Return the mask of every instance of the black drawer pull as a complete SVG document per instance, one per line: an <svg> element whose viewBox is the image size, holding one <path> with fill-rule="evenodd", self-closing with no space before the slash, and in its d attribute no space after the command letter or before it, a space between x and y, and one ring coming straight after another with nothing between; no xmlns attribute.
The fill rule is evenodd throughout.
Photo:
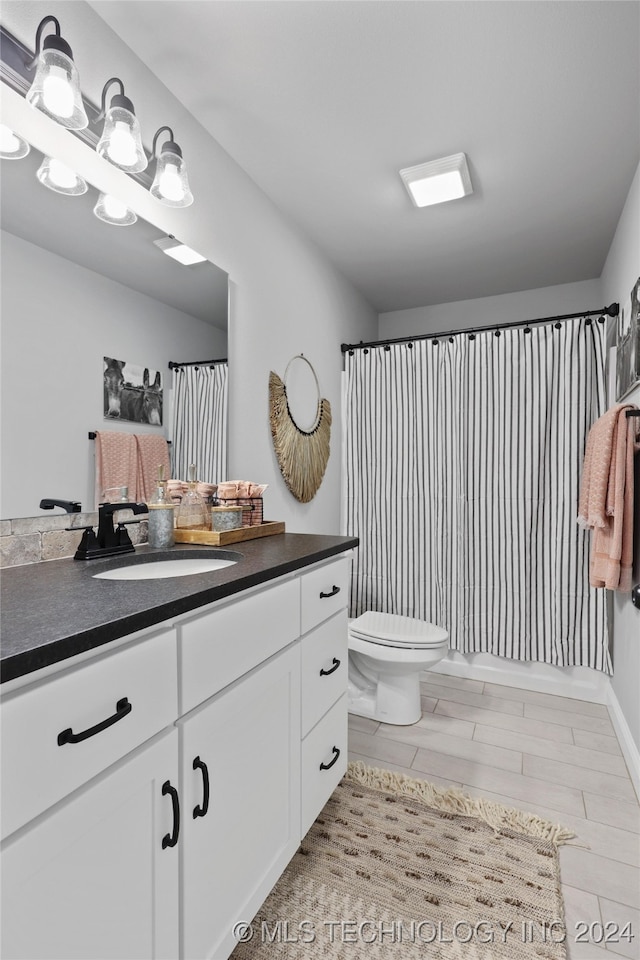
<svg viewBox="0 0 640 960"><path fill-rule="evenodd" d="M63 745L67 743L77 743L87 739L101 732L122 719L131 712L132 706L129 702L127 696L117 701L116 708L116 713L92 727L75 735L70 727L62 731L58 736L57 741L58 745Z"/></svg>
<svg viewBox="0 0 640 960"><path fill-rule="evenodd" d="M319 676L328 676L334 673L341 665L341 661L334 657L332 662L332 666L329 670L325 670L324 668L319 671Z"/></svg>
<svg viewBox="0 0 640 960"><path fill-rule="evenodd" d="M322 772L322 770L330 770L337 761L340 755L341 750L334 745L332 749L334 755L331 761L327 764L321 763L319 768Z"/></svg>
<svg viewBox="0 0 640 960"><path fill-rule="evenodd" d="M178 841L180 826L180 812L178 791L171 785L169 779L162 785L162 796L170 795L172 800L173 810L173 829L171 834L166 834L162 840L162 849L169 847L174 847Z"/></svg>
<svg viewBox="0 0 640 960"><path fill-rule="evenodd" d="M202 771L203 783L203 798L202 805L197 805L193 810L193 818L204 817L208 811L209 803L209 778L207 765L197 756L193 761L193 770L199 769Z"/></svg>
<svg viewBox="0 0 640 960"><path fill-rule="evenodd" d="M320 592L319 597L322 599L331 597L337 595L340 591L341 588L339 586L333 585L332 589L329 593Z"/></svg>

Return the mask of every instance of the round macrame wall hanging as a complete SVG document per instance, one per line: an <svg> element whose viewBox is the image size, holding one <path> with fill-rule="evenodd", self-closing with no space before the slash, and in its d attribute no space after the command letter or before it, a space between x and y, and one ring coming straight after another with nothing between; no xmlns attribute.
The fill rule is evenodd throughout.
<svg viewBox="0 0 640 960"><path fill-rule="evenodd" d="M283 478L288 489L297 500L303 503L311 501L319 488L324 475L330 452L331 410L329 401L321 398L319 383L314 368L301 353L293 357L287 365L283 380L271 370L269 380L269 405L271 430L274 448ZM286 390L286 375L294 360L301 360L308 364L314 376L318 395L316 420L310 430L304 431L295 423L289 408Z"/></svg>

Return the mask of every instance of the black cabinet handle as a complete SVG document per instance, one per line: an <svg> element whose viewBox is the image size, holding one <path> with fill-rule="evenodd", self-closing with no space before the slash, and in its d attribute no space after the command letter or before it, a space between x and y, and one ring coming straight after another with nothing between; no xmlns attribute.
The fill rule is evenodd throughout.
<svg viewBox="0 0 640 960"><path fill-rule="evenodd" d="M207 765L197 756L193 761L193 770L199 769L202 771L203 783L203 800L201 806L197 805L193 810L193 818L204 817L208 811L209 803L209 778Z"/></svg>
<svg viewBox="0 0 640 960"><path fill-rule="evenodd" d="M341 588L339 586L333 585L332 589L329 593L320 592L319 596L322 600L322 598L328 598L337 595L340 591Z"/></svg>
<svg viewBox="0 0 640 960"><path fill-rule="evenodd" d="M321 762L319 769L322 770L330 770L337 761L340 755L340 750L334 745L332 749L334 755L331 761L327 764Z"/></svg>
<svg viewBox="0 0 640 960"><path fill-rule="evenodd" d="M178 841L180 826L180 812L178 791L171 785L169 779L162 785L162 796L170 795L172 800L173 810L173 818L174 820L172 833L164 836L162 840L162 849L169 847L174 847Z"/></svg>
<svg viewBox="0 0 640 960"><path fill-rule="evenodd" d="M117 701L116 708L116 713L92 727L75 735L70 727L62 731L58 736L57 741L58 745L63 745L67 743L77 743L87 739L101 732L122 719L131 712L132 706L129 702L127 696Z"/></svg>
<svg viewBox="0 0 640 960"><path fill-rule="evenodd" d="M332 662L332 666L329 670L325 670L324 668L319 671L319 676L328 676L335 672L340 666L341 661L334 657Z"/></svg>

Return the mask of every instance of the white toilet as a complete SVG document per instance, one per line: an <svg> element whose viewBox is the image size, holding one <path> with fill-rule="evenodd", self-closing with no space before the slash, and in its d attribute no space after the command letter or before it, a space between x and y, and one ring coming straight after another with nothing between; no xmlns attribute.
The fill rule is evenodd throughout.
<svg viewBox="0 0 640 960"><path fill-rule="evenodd" d="M448 652L448 632L441 628L425 621L398 615L368 611L349 622L348 634L349 664L348 707L350 713L395 725L409 725L417 722L422 716L419 679L420 672L440 661Z"/></svg>

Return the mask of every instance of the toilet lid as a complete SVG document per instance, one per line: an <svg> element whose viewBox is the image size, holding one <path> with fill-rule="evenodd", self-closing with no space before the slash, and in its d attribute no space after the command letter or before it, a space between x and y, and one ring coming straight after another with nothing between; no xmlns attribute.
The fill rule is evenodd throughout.
<svg viewBox="0 0 640 960"><path fill-rule="evenodd" d="M441 644L448 639L448 633L442 628L425 621L399 615L378 612L368 611L349 623L349 631L352 636L378 643L388 645L415 647L427 647Z"/></svg>

